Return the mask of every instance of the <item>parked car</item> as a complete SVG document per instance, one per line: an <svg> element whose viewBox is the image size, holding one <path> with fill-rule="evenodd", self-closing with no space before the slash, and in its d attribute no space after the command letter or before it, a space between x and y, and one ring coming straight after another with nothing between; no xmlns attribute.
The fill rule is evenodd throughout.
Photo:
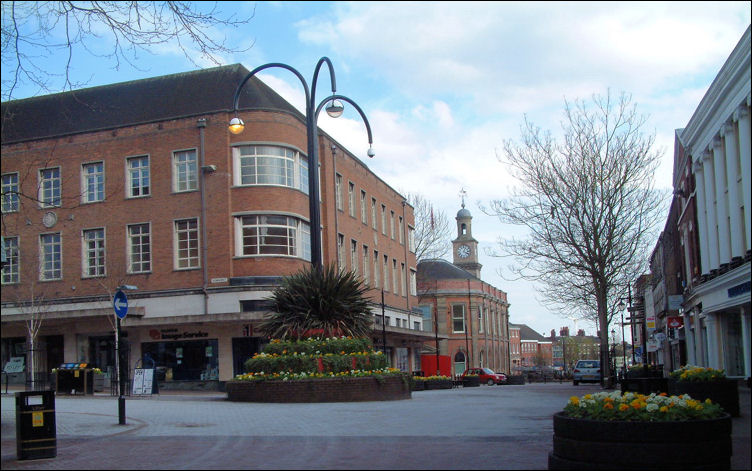
<svg viewBox="0 0 752 471"><path fill-rule="evenodd" d="M461 378L463 378L467 375L476 375L480 377L480 382L488 384L488 385L501 384L505 383L507 379L506 375L502 373L496 373L492 370L488 368L470 368L464 371Z"/></svg>
<svg viewBox="0 0 752 471"><path fill-rule="evenodd" d="M573 371L573 385L577 385L581 382L600 382L600 360L578 360Z"/></svg>

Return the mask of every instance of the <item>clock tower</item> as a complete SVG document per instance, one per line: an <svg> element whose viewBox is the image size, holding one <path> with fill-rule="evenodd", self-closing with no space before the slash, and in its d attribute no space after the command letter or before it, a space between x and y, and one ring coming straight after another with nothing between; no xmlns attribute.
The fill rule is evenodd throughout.
<svg viewBox="0 0 752 471"><path fill-rule="evenodd" d="M465 208L464 199L463 195L462 209L458 212L456 217L457 223L457 238L452 241L453 247L453 264L465 270L480 280L480 273L482 265L478 261L478 241L473 238L471 230L472 218L470 211Z"/></svg>

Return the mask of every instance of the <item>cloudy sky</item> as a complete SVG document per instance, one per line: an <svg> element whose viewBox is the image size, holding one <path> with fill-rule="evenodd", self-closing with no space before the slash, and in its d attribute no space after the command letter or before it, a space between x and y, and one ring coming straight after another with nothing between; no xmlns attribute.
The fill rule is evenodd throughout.
<svg viewBox="0 0 752 471"><path fill-rule="evenodd" d="M357 156L390 185L404 193L420 193L451 219L460 208L460 190L465 188L467 208L473 213L473 233L483 251L495 249L498 238L516 232L480 210L480 206L506 195L513 183L496 157L504 139L518 140L524 117L555 134L559 131L564 100L588 99L594 94L630 92L639 111L649 116L645 132L656 134L656 144L664 153L664 164L656 174L657 187L670 188L674 130L685 127L708 87L750 23L750 2L460 2L220 2L220 11L255 16L243 29L214 32L237 48L253 44L248 51L221 60L227 64L242 62L248 69L270 62L283 62L296 68L310 80L319 57L328 56L335 66L338 92L356 101L365 112L372 126L376 158L368 159L365 128L354 109L335 121L323 115L318 124ZM482 254L482 279L509 294L511 322L527 324L541 334L568 324L573 331L575 322L548 312L529 283L510 280L509 261ZM77 55L74 72L91 86L196 69L177 49L167 44L150 54L140 54L135 68L124 65L116 72ZM303 91L292 73L282 71L261 77L289 101L302 108ZM322 72L319 97L326 95L326 72ZM576 326L594 335L594 325L579 322ZM23 88L16 98L34 95L37 90Z"/></svg>

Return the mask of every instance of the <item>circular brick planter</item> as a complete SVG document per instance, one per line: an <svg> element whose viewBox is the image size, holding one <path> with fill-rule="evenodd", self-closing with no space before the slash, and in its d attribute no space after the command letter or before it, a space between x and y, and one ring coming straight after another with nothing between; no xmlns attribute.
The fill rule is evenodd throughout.
<svg viewBox="0 0 752 471"><path fill-rule="evenodd" d="M412 398L408 380L400 376L386 376L379 379L372 377L364 377L322 378L286 381L277 380L269 381L227 381L226 386L228 400L238 402L308 403L323 402L349 402L400 400Z"/></svg>
<svg viewBox="0 0 752 471"><path fill-rule="evenodd" d="M549 453L549 469L570 469L574 470L593 469L730 469L731 447L731 417L727 414L717 419L668 422L604 421L570 418L560 412L553 416L554 433L553 440L553 451Z"/></svg>

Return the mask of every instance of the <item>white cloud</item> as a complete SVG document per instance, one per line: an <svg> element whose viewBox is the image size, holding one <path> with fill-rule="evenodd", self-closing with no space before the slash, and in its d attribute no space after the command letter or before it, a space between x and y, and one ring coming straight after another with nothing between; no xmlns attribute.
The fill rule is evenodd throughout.
<svg viewBox="0 0 752 471"><path fill-rule="evenodd" d="M504 139L518 140L524 115L543 129L559 133L564 100L588 99L594 94L630 92L639 112L650 115L643 132L656 135L656 146L665 152L656 180L658 188L672 185L674 130L685 126L711 82L750 21L749 2L531 2L336 2L325 13L296 23L299 41L324 52L356 79L367 80L370 88L355 96L371 121L377 155L372 161L365 158L364 129L358 116L319 121L321 126L364 161L386 182L402 192L421 192L452 219L459 208L461 187L468 191L468 207L474 215L474 235L483 245L492 246L499 235L513 234L516 228L503 227L494 217L483 215L476 204L504 197L514 182L494 155ZM530 283L511 282L498 274L508 262L490 257L484 259L483 279L510 293L512 321L527 323L542 333L572 322L561 318L551 320L551 314L538 302Z"/></svg>

